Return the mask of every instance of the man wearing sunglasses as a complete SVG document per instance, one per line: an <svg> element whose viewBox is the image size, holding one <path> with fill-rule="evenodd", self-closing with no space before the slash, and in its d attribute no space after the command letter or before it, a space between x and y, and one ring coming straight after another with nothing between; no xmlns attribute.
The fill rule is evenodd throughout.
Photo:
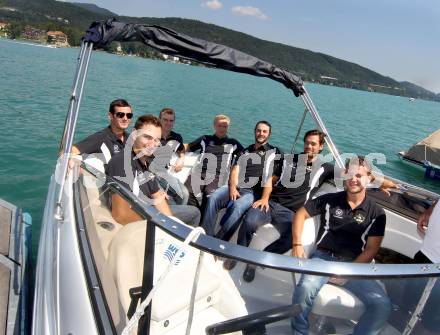
<svg viewBox="0 0 440 335"><path fill-rule="evenodd" d="M73 144L71 153L74 155L93 154L102 154L104 163L107 164L113 155L123 151L128 135L126 131L130 124L133 114L130 104L125 99L118 99L111 102L109 109L108 116L110 122L109 126L98 132L89 136L75 145Z"/></svg>

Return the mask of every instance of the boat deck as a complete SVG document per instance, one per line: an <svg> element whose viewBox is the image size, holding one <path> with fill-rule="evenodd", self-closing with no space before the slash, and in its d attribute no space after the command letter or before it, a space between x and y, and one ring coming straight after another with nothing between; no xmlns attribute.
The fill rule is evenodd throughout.
<svg viewBox="0 0 440 335"><path fill-rule="evenodd" d="M8 312L9 294L9 288L11 273L10 269L0 263L0 334L6 334L6 328Z"/></svg>
<svg viewBox="0 0 440 335"><path fill-rule="evenodd" d="M28 244L30 241L30 230L31 220L29 214L24 214L15 206L7 202L0 199L0 335L13 335L22 333L27 325L27 317L25 310L29 303L26 295L28 291L28 282L24 275L27 277L28 271L25 271L25 264L28 257Z"/></svg>
<svg viewBox="0 0 440 335"><path fill-rule="evenodd" d="M10 242L10 237L12 218L12 212L10 209L0 205L0 275L0 334L6 334L8 312L9 296L11 274L11 270L5 263L9 254Z"/></svg>

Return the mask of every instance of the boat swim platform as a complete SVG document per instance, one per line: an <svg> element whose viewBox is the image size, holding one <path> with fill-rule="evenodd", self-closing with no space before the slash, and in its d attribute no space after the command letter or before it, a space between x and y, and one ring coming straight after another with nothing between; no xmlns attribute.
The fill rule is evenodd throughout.
<svg viewBox="0 0 440 335"><path fill-rule="evenodd" d="M0 335L9 335L20 334L25 326L25 322L24 311L27 307L27 297L22 296L22 293L27 293L27 283L24 285L25 266L29 249L26 244L30 242L30 227L31 223L30 214L24 213L15 206L1 199L0 200Z"/></svg>

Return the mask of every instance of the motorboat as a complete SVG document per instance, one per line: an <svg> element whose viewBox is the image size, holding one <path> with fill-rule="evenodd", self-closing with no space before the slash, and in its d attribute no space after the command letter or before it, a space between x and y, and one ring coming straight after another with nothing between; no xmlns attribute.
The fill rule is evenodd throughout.
<svg viewBox="0 0 440 335"><path fill-rule="evenodd" d="M399 158L404 162L412 166L416 167L425 171L425 176L435 179L440 179L440 129L437 130L408 149L408 151L402 151L398 153Z"/></svg>
<svg viewBox="0 0 440 335"><path fill-rule="evenodd" d="M31 308L31 264L30 251L32 218L28 213L24 213L14 205L1 199L0 200L0 334L13 335L24 334L28 334L30 329L32 311Z"/></svg>
<svg viewBox="0 0 440 335"><path fill-rule="evenodd" d="M300 77L269 63L228 47L188 36L163 27L124 23L112 20L93 23L85 35L81 46L61 144L63 154L58 161L51 180L45 205L37 262L33 313L32 334L287 334L291 334L290 319L301 310L291 302L297 276L303 273L346 278L380 280L393 302L393 312L382 334L408 334L417 331L427 299L432 294L436 279L440 274L440 265L412 264L408 261L420 247L421 239L416 233L416 221L419 215L437 199L439 195L397 180L400 187L389 195L374 189L369 192L386 211L387 225L382 251L384 256L370 264L322 262L259 251L278 237L270 223L259 229L249 248L236 245L233 240L226 242L204 234L203 229L191 227L173 217L165 216L138 198L118 181L104 174L102 162L96 157L87 157L80 166L69 172L68 163L82 100L87 94L84 89L93 50L115 42L138 41L167 55L222 69L274 80L293 92L305 105L303 117L298 123L300 130L306 116L310 116L318 128L326 134L326 143L338 166L343 167L343 156L338 151ZM313 309L312 333L350 333L364 309L363 303L342 287L326 284L316 300ZM123 226L114 219L105 199L111 191L122 196L143 219ZM303 235L303 243L309 253L313 250L318 217L310 218ZM411 299L415 303L407 309L404 300L407 281L421 282L422 292ZM258 265L257 276L252 283L243 282L241 272L246 264ZM177 175L183 182L197 160L196 156L187 154L184 169ZM223 269L222 264L226 259L236 259L240 264L230 272ZM336 182L328 182L318 191L322 194L337 191Z"/></svg>

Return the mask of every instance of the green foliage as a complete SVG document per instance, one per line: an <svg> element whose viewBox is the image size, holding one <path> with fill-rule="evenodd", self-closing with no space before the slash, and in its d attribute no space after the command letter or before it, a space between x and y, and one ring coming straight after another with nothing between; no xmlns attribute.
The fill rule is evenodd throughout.
<svg viewBox="0 0 440 335"><path fill-rule="evenodd" d="M13 39L20 38L22 32L24 28L24 26L19 22L11 22L8 26L6 31L9 37L9 38Z"/></svg>

